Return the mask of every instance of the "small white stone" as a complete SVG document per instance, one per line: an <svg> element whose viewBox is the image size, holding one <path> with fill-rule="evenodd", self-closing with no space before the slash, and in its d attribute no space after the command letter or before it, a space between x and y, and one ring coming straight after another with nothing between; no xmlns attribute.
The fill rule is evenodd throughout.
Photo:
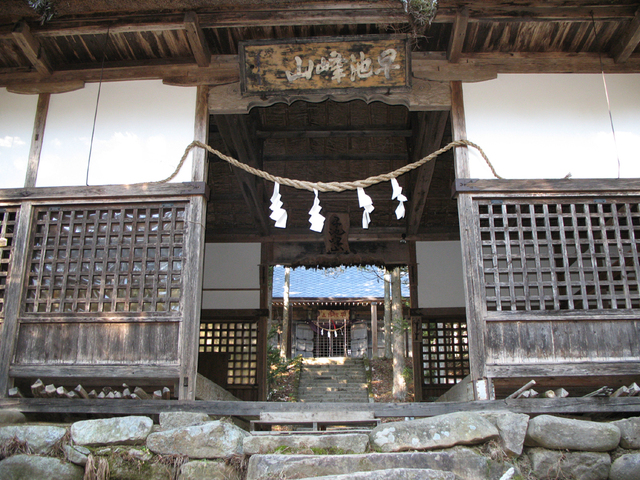
<svg viewBox="0 0 640 480"><path fill-rule="evenodd" d="M419 443L419 439L415 437L413 437L412 440L412 444L413 446L417 446Z"/></svg>
<svg viewBox="0 0 640 480"><path fill-rule="evenodd" d="M433 440L440 440L441 436L437 433L436 432L433 436Z"/></svg>
<svg viewBox="0 0 640 480"><path fill-rule="evenodd" d="M476 426L474 425L470 425L470 430L476 430Z"/></svg>

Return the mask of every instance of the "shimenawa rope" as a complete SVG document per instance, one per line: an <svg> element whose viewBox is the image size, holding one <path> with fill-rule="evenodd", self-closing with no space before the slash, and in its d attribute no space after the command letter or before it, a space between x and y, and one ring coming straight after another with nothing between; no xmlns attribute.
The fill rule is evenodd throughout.
<svg viewBox="0 0 640 480"><path fill-rule="evenodd" d="M232 157L228 156L213 148L195 139L187 147L175 171L168 178L153 183L167 183L177 176L191 150L196 147L202 148L227 162L252 174L272 182L302 190L325 192L339 192L364 188L395 178L417 168L434 159L438 156L455 147L462 146L469 146L475 148L486 162L492 173L498 179L503 179L497 173L483 150L476 144L468 140L458 140L450 143L444 147L417 161L406 165L389 173L369 177L363 180L347 182L313 182L298 180L275 176L245 164Z"/></svg>

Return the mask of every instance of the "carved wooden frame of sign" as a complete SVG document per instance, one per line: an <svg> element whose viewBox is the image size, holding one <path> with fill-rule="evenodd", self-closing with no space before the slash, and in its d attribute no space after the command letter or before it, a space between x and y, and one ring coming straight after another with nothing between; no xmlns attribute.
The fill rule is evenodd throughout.
<svg viewBox="0 0 640 480"><path fill-rule="evenodd" d="M277 93L348 92L354 89L382 92L408 91L410 87L410 52L408 38L402 35L377 35L334 38L329 37L280 41L264 41L240 42L239 47L241 87L242 95L259 95L264 96Z"/></svg>

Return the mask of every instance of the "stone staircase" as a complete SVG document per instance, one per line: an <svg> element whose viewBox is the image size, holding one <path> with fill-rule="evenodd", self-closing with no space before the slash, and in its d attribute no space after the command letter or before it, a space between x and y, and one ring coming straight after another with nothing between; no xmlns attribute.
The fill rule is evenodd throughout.
<svg viewBox="0 0 640 480"><path fill-rule="evenodd" d="M369 402L367 381L363 359L346 357L332 357L330 358L312 358L304 360L300 380L298 392L298 398L300 402L313 402L326 403L341 402L364 403Z"/></svg>

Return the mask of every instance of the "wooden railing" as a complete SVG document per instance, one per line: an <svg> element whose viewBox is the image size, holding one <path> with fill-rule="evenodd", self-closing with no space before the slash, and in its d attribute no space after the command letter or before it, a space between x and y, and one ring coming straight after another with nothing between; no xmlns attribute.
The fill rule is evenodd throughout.
<svg viewBox="0 0 640 480"><path fill-rule="evenodd" d="M473 283L470 309L473 313L470 337L472 369L487 377L634 375L640 374L640 328L637 320L640 315L640 181L633 180L480 181L458 181L458 194L471 196L470 210L461 219L464 228L468 229L468 279Z"/></svg>
<svg viewBox="0 0 640 480"><path fill-rule="evenodd" d="M188 323L199 322L185 296L195 288L186 265L201 245L188 239L195 234L191 214L191 199L205 194L204 183L155 185L16 189L0 190L0 317L3 321L0 350L0 396L16 380L53 379L72 387L74 382L107 384L110 379L121 384L128 380L142 380L148 384L167 385L179 396L178 385L189 381L178 382L186 375L182 363L184 346L179 341ZM190 349L195 358L197 345L195 339Z"/></svg>

